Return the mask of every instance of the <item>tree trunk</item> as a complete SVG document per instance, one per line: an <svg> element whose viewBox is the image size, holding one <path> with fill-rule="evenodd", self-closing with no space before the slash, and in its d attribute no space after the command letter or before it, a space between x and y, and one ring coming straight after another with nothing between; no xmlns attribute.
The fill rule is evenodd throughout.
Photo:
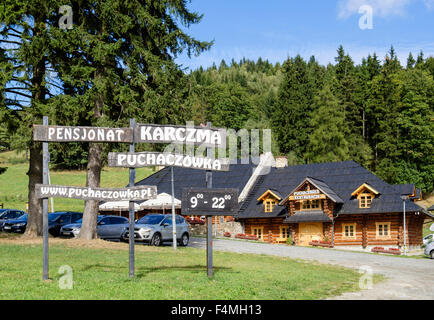
<svg viewBox="0 0 434 320"><path fill-rule="evenodd" d="M42 143L36 142L32 140L30 144L30 155L28 177L29 175L28 194L28 201L29 205L28 214L28 220L25 233L25 236L31 237L42 236L42 200L36 198L35 189L35 184L42 183ZM31 105L33 116L33 122L42 116L39 113L36 105L45 103L45 96L47 91L44 82L46 67L46 58L44 55L40 60L35 63L33 67L33 76L31 80L32 86L32 94ZM39 15L34 15L35 20L33 33L35 37L41 36L45 27L44 23L45 19L44 14Z"/></svg>
<svg viewBox="0 0 434 320"><path fill-rule="evenodd" d="M38 142L32 142L30 149L30 157L29 170L26 174L29 176L28 193L28 202L29 206L28 211L28 221L25 233L25 236L31 237L42 236L42 199L37 199L35 192L35 184L42 183L42 144Z"/></svg>
<svg viewBox="0 0 434 320"><path fill-rule="evenodd" d="M89 147L89 152L87 170L86 187L100 187L100 180L102 165L102 144L95 143L91 143ZM86 200L85 204L81 229L79 234L79 238L83 239L90 240L97 238L97 217L99 209L99 201L93 200Z"/></svg>
<svg viewBox="0 0 434 320"><path fill-rule="evenodd" d="M89 147L87 171L86 186L89 187L99 187L102 168L102 157L103 145L100 143L90 143ZM85 204L81 229L79 234L79 238L88 240L97 239L97 217L99 209L99 201L95 200L86 200ZM99 94L96 100L94 110L94 118L97 119L102 117L103 113L104 98L102 94ZM99 79L100 72L97 70L95 78Z"/></svg>

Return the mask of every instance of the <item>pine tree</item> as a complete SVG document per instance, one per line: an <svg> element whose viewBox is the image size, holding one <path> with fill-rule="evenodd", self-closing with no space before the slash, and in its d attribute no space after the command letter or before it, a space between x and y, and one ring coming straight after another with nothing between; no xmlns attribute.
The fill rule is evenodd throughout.
<svg viewBox="0 0 434 320"><path fill-rule="evenodd" d="M0 12L0 32L2 36L0 44L5 52L4 56L12 63L12 75L1 91L5 98L6 108L18 111L13 113L15 120L20 122L20 126L15 134L17 145L22 148L28 148L30 152L28 195L29 212L26 236L42 236L42 201L35 196L35 183L42 183L42 150L41 143L33 142L31 136L32 124L41 123L42 115L48 113L50 109L49 98L51 94L48 86L53 84L48 74L51 70L47 55L49 38L48 33L49 25L53 26L52 22L56 20L57 12L50 11L51 8L58 8L62 5L59 1L39 0L32 1L26 0L4 0Z"/></svg>
<svg viewBox="0 0 434 320"><path fill-rule="evenodd" d="M283 78L277 96L276 106L272 118L272 122L273 128L279 142L279 149L285 154L293 152L297 158L303 161L309 161L306 154L309 137L311 130L309 123L313 108L311 101L317 89L314 87L312 78L310 78L306 62L299 56L292 59L287 60L282 67Z"/></svg>
<svg viewBox="0 0 434 320"><path fill-rule="evenodd" d="M416 61L413 56L411 52L410 52L408 57L407 60L407 67L405 68L410 69L414 68Z"/></svg>
<svg viewBox="0 0 434 320"><path fill-rule="evenodd" d="M308 153L310 162L324 162L343 161L349 159L349 144L347 140L348 132L343 106L333 94L328 82L313 100L313 103L316 110L310 121L310 125L313 130L309 137Z"/></svg>
<svg viewBox="0 0 434 320"><path fill-rule="evenodd" d="M134 117L139 121L155 123L181 122L185 113L185 106L182 102L187 94L187 87L183 73L174 62L174 58L186 49L188 56L199 54L210 47L211 43L198 41L182 31L179 21L186 27L201 21L200 14L188 12L185 1L159 3L139 0L125 2L120 0L95 0L77 3L77 22L72 32L56 29L52 30L53 45L56 49L52 56L61 78L72 89L72 97L76 105L83 101L88 116L85 120L94 126L127 125L129 118ZM89 143L86 186L98 188L103 162L103 144ZM96 223L98 208L98 201L85 201L82 229L80 233L80 238L91 239L96 237ZM184 86L182 92L179 86Z"/></svg>

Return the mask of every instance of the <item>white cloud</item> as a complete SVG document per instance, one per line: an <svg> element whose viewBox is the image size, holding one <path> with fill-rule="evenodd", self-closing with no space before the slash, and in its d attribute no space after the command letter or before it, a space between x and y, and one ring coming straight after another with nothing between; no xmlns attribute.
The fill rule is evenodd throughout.
<svg viewBox="0 0 434 320"><path fill-rule="evenodd" d="M384 17L392 15L404 15L406 7L413 1L411 0L340 0L338 4L339 14L338 12L338 17L344 19L350 17L350 16L359 12L359 8L364 5L368 5L372 7L374 15ZM434 0L423 0L427 6L432 5L434 6Z"/></svg>
<svg viewBox="0 0 434 320"><path fill-rule="evenodd" d="M424 2L427 8L430 10L434 9L434 0L424 0Z"/></svg>

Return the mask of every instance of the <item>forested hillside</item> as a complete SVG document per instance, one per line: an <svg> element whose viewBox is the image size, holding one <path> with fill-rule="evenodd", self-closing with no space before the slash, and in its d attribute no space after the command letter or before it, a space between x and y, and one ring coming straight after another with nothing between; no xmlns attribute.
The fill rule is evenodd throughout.
<svg viewBox="0 0 434 320"><path fill-rule="evenodd" d="M213 126L238 129L271 128L273 135L272 151L276 154L288 155L289 164L313 163L330 161L355 160L390 183L414 183L426 192L434 190L434 57L424 58L422 51L415 58L411 53L405 66L401 64L393 47L385 57L379 57L374 54L364 58L361 64L357 65L341 46L336 53L335 63L321 66L313 56L307 61L300 56L289 58L281 64L273 64L263 60L224 61L207 69L200 68L188 74L180 75L178 71L171 77L169 71L159 90L162 94L144 95L143 121L150 120L149 111L156 123L182 123L192 119L197 124L212 120ZM53 163L60 167L73 168L85 168L87 157L84 146L56 146L52 144ZM3 124L0 128L4 148L9 145L7 138L8 133Z"/></svg>
<svg viewBox="0 0 434 320"><path fill-rule="evenodd" d="M393 47L386 57L380 58L374 54L365 58L358 66L341 46L337 51L335 64L320 65L313 56L307 61L298 56L274 65L261 59L255 62L247 60L228 63L224 61L205 70L201 68L189 74L190 91L188 101L191 118L198 122L209 120L216 126L235 128L271 128L273 133L273 152L289 156L289 164L313 163L330 161L353 160L363 165L390 183L414 183L426 192L433 191L434 185L434 57L425 59L422 52L415 58L410 54L407 64L402 66Z"/></svg>

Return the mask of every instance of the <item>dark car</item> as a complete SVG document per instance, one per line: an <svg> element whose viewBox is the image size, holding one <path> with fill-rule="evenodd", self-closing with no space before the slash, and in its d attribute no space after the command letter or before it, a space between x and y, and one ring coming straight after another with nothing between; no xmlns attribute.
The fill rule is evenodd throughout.
<svg viewBox="0 0 434 320"><path fill-rule="evenodd" d="M27 224L28 214L26 213L21 216L17 219L11 220L7 220L7 221L3 223L3 231L9 232L20 233L24 233Z"/></svg>
<svg viewBox="0 0 434 320"><path fill-rule="evenodd" d="M56 237L60 235L60 231L61 227L62 227L69 224L74 223L81 219L82 219L83 214L78 212L53 212L55 213L51 213L48 215L49 227L49 232L51 235Z"/></svg>
<svg viewBox="0 0 434 320"><path fill-rule="evenodd" d="M25 212L20 210L12 209L0 209L0 231L2 230L3 226L4 223L9 220L13 220L17 219L23 215L25 214Z"/></svg>
<svg viewBox="0 0 434 320"><path fill-rule="evenodd" d="M104 215L100 215L97 219L97 231L98 235L101 239L112 240L121 240L121 236L125 229L128 225L129 220L127 218L119 216ZM80 219L74 223L67 225L63 226L60 231L60 237L77 237L81 229L82 220Z"/></svg>

